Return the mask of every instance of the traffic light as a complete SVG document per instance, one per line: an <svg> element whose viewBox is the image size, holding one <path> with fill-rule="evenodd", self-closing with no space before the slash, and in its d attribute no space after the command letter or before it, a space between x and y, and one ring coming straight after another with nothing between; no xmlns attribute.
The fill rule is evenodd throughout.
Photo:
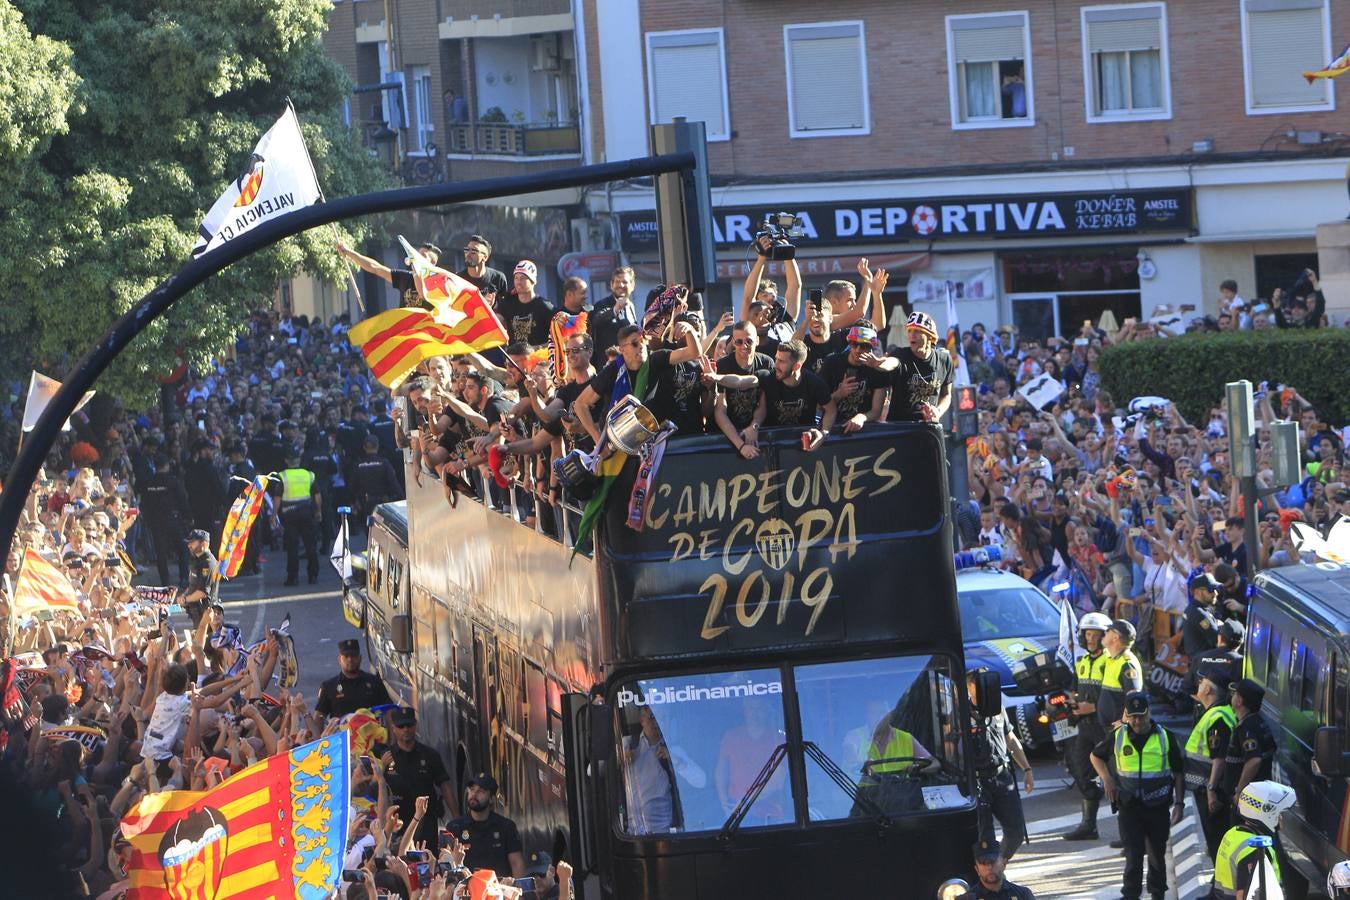
<svg viewBox="0 0 1350 900"><path fill-rule="evenodd" d="M977 388L973 386L960 386L955 388L955 432L958 438L970 438L976 436L979 430L979 424L977 404Z"/></svg>

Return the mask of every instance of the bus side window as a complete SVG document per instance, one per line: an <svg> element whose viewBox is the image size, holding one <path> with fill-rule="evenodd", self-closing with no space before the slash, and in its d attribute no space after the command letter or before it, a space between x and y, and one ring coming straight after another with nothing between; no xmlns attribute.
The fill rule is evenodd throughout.
<svg viewBox="0 0 1350 900"><path fill-rule="evenodd" d="M1304 645L1301 650L1303 656L1302 675L1302 688L1300 700L1300 708L1306 711L1319 713L1316 694L1321 672L1322 660L1310 646ZM1322 717L1318 714L1319 724Z"/></svg>
<svg viewBox="0 0 1350 900"><path fill-rule="evenodd" d="M1288 673L1286 698L1291 704L1301 709L1307 708L1302 705L1304 690L1303 668L1306 656L1306 648L1298 639L1292 639L1287 669Z"/></svg>
<svg viewBox="0 0 1350 900"><path fill-rule="evenodd" d="M368 592L373 595L380 591L382 567L382 556L380 544L372 538L368 554ZM374 538L374 531L370 537Z"/></svg>
<svg viewBox="0 0 1350 900"><path fill-rule="evenodd" d="M1266 659L1266 666L1267 676L1265 685L1268 690L1278 688L1280 680L1281 637L1279 631L1271 622L1269 628L1268 651Z"/></svg>
<svg viewBox="0 0 1350 900"><path fill-rule="evenodd" d="M527 711L527 741L538 750L549 750L547 697L548 691L547 680L541 668L527 660L524 668Z"/></svg>
<svg viewBox="0 0 1350 900"><path fill-rule="evenodd" d="M1329 714L1326 720L1327 724L1344 728L1349 720L1347 716L1347 695L1350 688L1350 673L1347 669L1346 654L1334 651L1331 658L1330 670L1333 686L1328 698Z"/></svg>

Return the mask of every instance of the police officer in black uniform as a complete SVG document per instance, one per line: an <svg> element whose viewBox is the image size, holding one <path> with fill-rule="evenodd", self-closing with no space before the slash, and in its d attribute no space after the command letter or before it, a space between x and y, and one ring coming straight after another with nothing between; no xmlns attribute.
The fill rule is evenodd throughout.
<svg viewBox="0 0 1350 900"><path fill-rule="evenodd" d="M1004 876L1007 860L1002 856L999 842L995 839L990 838L979 841L974 848L974 858L977 881L966 894L964 900L1035 900L1035 895L1028 889L1006 880Z"/></svg>
<svg viewBox="0 0 1350 900"><path fill-rule="evenodd" d="M248 455L260 473L267 474L279 471L284 465L287 447L276 425L275 419L268 413L261 417L258 432L248 441L247 448Z"/></svg>
<svg viewBox="0 0 1350 900"><path fill-rule="evenodd" d="M329 445L329 437L321 432L311 436L306 446L303 459L303 466L315 475L314 489L318 496L320 513L319 532L319 544L324 547L332 547L336 532L335 511L337 505L334 501L334 478L338 473L338 456Z"/></svg>
<svg viewBox="0 0 1350 900"><path fill-rule="evenodd" d="M190 556L189 576L180 596L180 604L192 619L194 628L198 625L208 602L211 581L218 562L209 549L210 535L203 529L195 529L186 534L185 545Z"/></svg>
<svg viewBox="0 0 1350 900"><path fill-rule="evenodd" d="M1242 818L1237 810L1236 800L1247 785L1255 781L1271 780L1273 764L1277 744L1269 725L1260 713L1265 693L1264 688L1252 679L1245 678L1230 685L1231 697L1230 703L1237 720L1229 742L1224 773L1224 796L1232 798L1232 825L1241 824Z"/></svg>
<svg viewBox="0 0 1350 900"><path fill-rule="evenodd" d="M1245 638L1245 628L1242 623L1234 619L1225 619L1219 623L1217 631L1218 643L1215 648L1204 651L1190 661L1190 679L1196 688L1199 678L1209 677L1226 690L1227 685L1241 679L1243 662L1242 645Z"/></svg>
<svg viewBox="0 0 1350 900"><path fill-rule="evenodd" d="M340 718L361 709L367 709L380 705L392 704L392 700L381 678L361 669L361 651L358 639L347 639L338 643L340 673L321 684L314 710L323 716Z"/></svg>
<svg viewBox="0 0 1350 900"><path fill-rule="evenodd" d="M379 453L379 442L375 435L367 435L364 441L363 453L356 467L353 484L355 494L359 502L358 517L362 522L379 504L397 499L403 494L394 469L387 459Z"/></svg>
<svg viewBox="0 0 1350 900"><path fill-rule="evenodd" d="M463 865L471 870L486 868L493 869L499 877L522 877L525 873L523 847L516 824L512 820L497 813L492 809L498 789L496 780L488 773L480 773L467 781L465 800L467 814L454 819L447 824L446 829L457 841L469 845Z"/></svg>
<svg viewBox="0 0 1350 900"><path fill-rule="evenodd" d="M1014 761L1022 771L1025 788L1029 794L1035 786L1030 764L1004 711L991 718L980 717L972 712L970 735L979 787L978 806L978 825L981 839L994 840L993 821L997 819L1003 830L1002 847L1005 861L1010 858L1027 838L1025 816L1012 767ZM967 683L973 710L975 699L975 681L981 670L973 670L967 674Z"/></svg>
<svg viewBox="0 0 1350 900"><path fill-rule="evenodd" d="M257 470L252 461L248 458L246 445L241 441L233 444L229 447L228 454L229 461L226 468L225 493L225 504L227 509L244 492L257 476ZM264 540L264 530L269 527L269 516L262 510L255 521L245 547L245 555L238 574L244 576L260 574L258 563L260 547Z"/></svg>
<svg viewBox="0 0 1350 900"><path fill-rule="evenodd" d="M1190 601L1185 611L1182 638L1182 651L1189 659L1196 659L1205 651L1214 649L1217 645L1217 635L1219 623L1214 607L1220 587L1218 582L1209 572L1200 572L1190 578L1188 584Z"/></svg>
<svg viewBox="0 0 1350 900"><path fill-rule="evenodd" d="M171 556L176 557L179 583L186 583L188 570L187 558L181 536L187 519L188 503L187 495L172 458L168 454L160 453L154 463L154 471L140 490L141 517L150 531L155 551L159 577L162 584L171 584L169 564Z"/></svg>
<svg viewBox="0 0 1350 900"><path fill-rule="evenodd" d="M449 776L439 752L434 748L416 740L416 713L411 707L400 707L390 711L391 741L381 758L392 801L398 805L400 817L414 830L416 842L424 842L433 853L438 852L439 824L443 811L454 808L455 800ZM428 797L425 811L419 816L416 802L419 797Z"/></svg>

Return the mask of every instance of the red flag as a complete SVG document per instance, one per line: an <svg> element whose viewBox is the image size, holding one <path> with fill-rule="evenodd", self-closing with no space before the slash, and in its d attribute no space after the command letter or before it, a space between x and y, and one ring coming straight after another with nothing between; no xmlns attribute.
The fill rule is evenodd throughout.
<svg viewBox="0 0 1350 900"><path fill-rule="evenodd" d="M456 324L448 325L436 321L428 311L414 308L393 309L365 320L350 329L349 340L359 348L377 379L389 389L396 388L420 362L435 356L460 355L507 344L507 334L475 289L463 306L464 314Z"/></svg>
<svg viewBox="0 0 1350 900"><path fill-rule="evenodd" d="M27 616L43 609L79 611L78 596L70 581L61 570L45 559L30 547L25 550L23 564L15 590L12 604L14 615Z"/></svg>

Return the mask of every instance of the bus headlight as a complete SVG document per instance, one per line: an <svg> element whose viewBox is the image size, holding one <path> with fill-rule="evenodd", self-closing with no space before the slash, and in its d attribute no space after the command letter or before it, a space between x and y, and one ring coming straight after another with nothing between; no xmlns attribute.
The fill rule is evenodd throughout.
<svg viewBox="0 0 1350 900"><path fill-rule="evenodd" d="M938 900L960 900L968 895L970 891L969 885L963 880L959 878L954 878L946 881L940 886L937 895Z"/></svg>

